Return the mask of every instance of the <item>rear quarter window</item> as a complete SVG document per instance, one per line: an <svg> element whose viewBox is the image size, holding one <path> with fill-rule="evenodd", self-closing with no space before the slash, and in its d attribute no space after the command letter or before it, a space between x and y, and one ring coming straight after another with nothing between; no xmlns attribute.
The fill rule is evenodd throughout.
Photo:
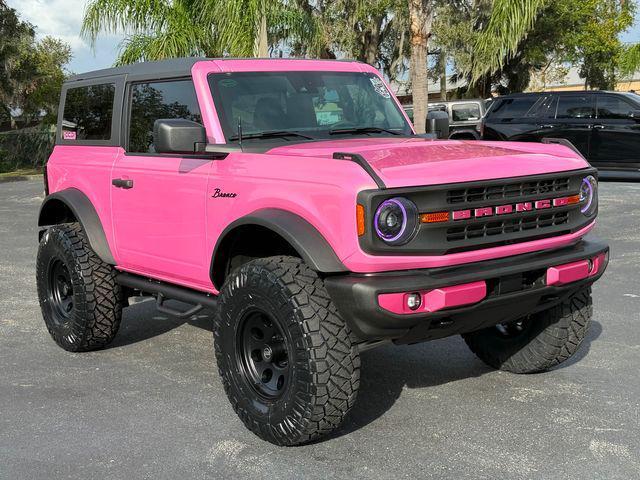
<svg viewBox="0 0 640 480"><path fill-rule="evenodd" d="M487 118L492 121L501 122L513 122L525 120L529 113L536 103L538 99L537 97L526 97L522 98L513 98L499 99L495 101L487 115Z"/></svg>
<svg viewBox="0 0 640 480"><path fill-rule="evenodd" d="M475 103L467 103L463 104L455 104L451 106L452 117L453 121L475 121L480 120L481 116L480 106Z"/></svg>
<svg viewBox="0 0 640 480"><path fill-rule="evenodd" d="M103 141L111 139L115 92L115 83L108 83L69 88L66 92L63 118L61 127L63 140L70 141Z"/></svg>

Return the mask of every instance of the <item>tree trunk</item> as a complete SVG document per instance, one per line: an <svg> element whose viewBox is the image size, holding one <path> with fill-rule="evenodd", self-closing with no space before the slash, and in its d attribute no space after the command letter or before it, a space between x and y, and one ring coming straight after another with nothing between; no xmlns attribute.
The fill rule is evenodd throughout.
<svg viewBox="0 0 640 480"><path fill-rule="evenodd" d="M440 85L440 91L441 101L447 101L447 79L446 75L447 63L447 58L446 53L443 48L441 49L439 62L441 66Z"/></svg>
<svg viewBox="0 0 640 480"><path fill-rule="evenodd" d="M269 51L266 14L262 13L259 24L256 33L254 48L254 56L260 58L265 58L269 57Z"/></svg>
<svg viewBox="0 0 640 480"><path fill-rule="evenodd" d="M417 133L425 133L428 97L428 76L427 67L428 41L431 31L431 27L433 16L432 4L430 0L409 0L410 28L410 48L411 52L410 63L410 73L412 90L414 117L414 126Z"/></svg>
<svg viewBox="0 0 640 480"><path fill-rule="evenodd" d="M378 55L382 22L384 18L378 17L373 19L371 30L365 33L364 60L368 65L376 66Z"/></svg>

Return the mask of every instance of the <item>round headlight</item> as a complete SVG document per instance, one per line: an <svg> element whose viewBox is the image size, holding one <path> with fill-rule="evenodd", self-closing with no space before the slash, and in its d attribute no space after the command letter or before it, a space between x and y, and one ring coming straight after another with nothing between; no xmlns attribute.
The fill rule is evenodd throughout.
<svg viewBox="0 0 640 480"><path fill-rule="evenodd" d="M418 210L414 203L405 198L399 197L384 200L377 209L374 218L374 225L376 233L380 239L391 245L400 245L408 242L415 232L418 222Z"/></svg>
<svg viewBox="0 0 640 480"><path fill-rule="evenodd" d="M581 212L586 216L590 216L594 214L597 208L597 181L594 176L590 175L582 180L580 191Z"/></svg>

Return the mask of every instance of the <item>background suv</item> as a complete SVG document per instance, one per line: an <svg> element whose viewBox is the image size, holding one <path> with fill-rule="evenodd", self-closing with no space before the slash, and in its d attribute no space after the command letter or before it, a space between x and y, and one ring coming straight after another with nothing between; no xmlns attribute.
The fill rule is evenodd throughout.
<svg viewBox="0 0 640 480"><path fill-rule="evenodd" d="M480 139L480 125L482 119L490 105L490 100L476 99L466 99L462 100L448 101L428 103L428 112L441 111L446 112L449 118L449 134L448 138L452 139L467 140L476 140ZM413 123L413 115L413 106L408 106L404 109Z"/></svg>
<svg viewBox="0 0 640 480"><path fill-rule="evenodd" d="M630 93L625 93L602 91L582 91L578 92L544 92L508 95L496 99L486 115L482 127L483 140L539 141L546 137L564 138L570 141L590 163L604 173L640 175L640 96Z"/></svg>

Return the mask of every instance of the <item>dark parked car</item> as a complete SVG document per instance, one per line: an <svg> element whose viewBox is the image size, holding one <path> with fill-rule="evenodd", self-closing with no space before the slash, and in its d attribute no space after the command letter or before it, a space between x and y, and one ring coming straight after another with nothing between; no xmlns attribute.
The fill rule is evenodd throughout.
<svg viewBox="0 0 640 480"><path fill-rule="evenodd" d="M427 104L429 112L434 111L442 111L447 113L449 117L449 139L474 140L480 139L480 122L490 104L487 100L479 99L467 99L444 102L436 102ZM404 108L413 123L413 106L408 106Z"/></svg>
<svg viewBox="0 0 640 480"><path fill-rule="evenodd" d="M500 97L495 100L484 118L481 129L484 140L539 141L546 137L561 138L569 140L591 164L599 169L604 176L629 176L640 177L640 96L628 93L601 91L582 91L578 92L546 92L509 95Z"/></svg>

